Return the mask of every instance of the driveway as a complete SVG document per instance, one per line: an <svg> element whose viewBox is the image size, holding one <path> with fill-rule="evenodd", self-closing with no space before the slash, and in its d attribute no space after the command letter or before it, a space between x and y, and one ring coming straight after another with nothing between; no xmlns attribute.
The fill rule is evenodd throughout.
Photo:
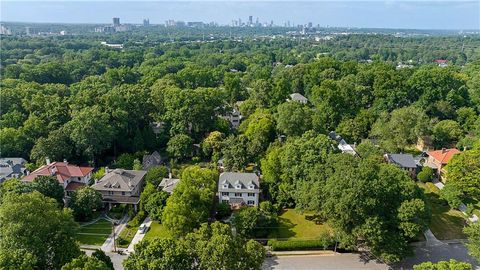
<svg viewBox="0 0 480 270"><path fill-rule="evenodd" d="M138 229L134 237L129 245L127 249L129 253L134 251L134 246L138 243L145 237L146 233L140 233L140 232ZM148 217L144 220L143 225L144 223L147 227L148 228L150 227L152 222L150 218Z"/></svg>

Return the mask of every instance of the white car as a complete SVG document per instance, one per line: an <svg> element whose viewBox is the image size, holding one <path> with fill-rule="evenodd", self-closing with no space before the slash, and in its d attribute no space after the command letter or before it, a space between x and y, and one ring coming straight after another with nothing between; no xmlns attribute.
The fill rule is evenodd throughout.
<svg viewBox="0 0 480 270"><path fill-rule="evenodd" d="M146 223L145 225L144 223L140 225L139 230L141 234L143 234L147 231L148 227L147 228Z"/></svg>

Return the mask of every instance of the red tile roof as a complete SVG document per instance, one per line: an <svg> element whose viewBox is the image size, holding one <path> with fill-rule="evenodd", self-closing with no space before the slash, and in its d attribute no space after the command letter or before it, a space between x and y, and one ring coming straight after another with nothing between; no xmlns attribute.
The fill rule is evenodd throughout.
<svg viewBox="0 0 480 270"><path fill-rule="evenodd" d="M460 152L458 149L454 148L450 149L443 149L434 151L430 151L429 150L428 155L441 162L441 164L447 164L453 156L454 155L460 153Z"/></svg>
<svg viewBox="0 0 480 270"><path fill-rule="evenodd" d="M23 180L28 181L32 181L38 176L56 176L56 177L60 183L64 183L64 181L72 177L84 177L93 171L92 167L83 166L83 167L70 164L63 162L54 162L48 165L44 165L23 178Z"/></svg>
<svg viewBox="0 0 480 270"><path fill-rule="evenodd" d="M75 191L81 188L87 186L83 183L75 182L70 182L65 189L67 191Z"/></svg>

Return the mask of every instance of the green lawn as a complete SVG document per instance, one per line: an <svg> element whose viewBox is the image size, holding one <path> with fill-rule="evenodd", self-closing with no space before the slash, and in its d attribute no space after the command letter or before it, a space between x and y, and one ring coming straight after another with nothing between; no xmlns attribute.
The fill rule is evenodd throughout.
<svg viewBox="0 0 480 270"><path fill-rule="evenodd" d="M169 237L169 234L167 230L163 227L163 225L156 221L153 221L151 225L144 238L145 239L152 239L157 237L161 238L165 238Z"/></svg>
<svg viewBox="0 0 480 270"><path fill-rule="evenodd" d="M323 235L331 232L331 228L325 224L317 224L313 221L305 219L305 215L300 213L293 209L285 209L279 217L279 223L278 228L274 229L269 235L269 238L274 239L303 239L305 240L318 238Z"/></svg>
<svg viewBox="0 0 480 270"><path fill-rule="evenodd" d="M139 227L125 227L119 235L119 238L118 237L117 240L117 246L123 248L127 248L131 242L133 238L138 230ZM120 238L124 239L125 241L123 242L118 240Z"/></svg>
<svg viewBox="0 0 480 270"><path fill-rule="evenodd" d="M432 212L432 219L429 225L429 227L435 236L440 240L455 239L462 239L466 237L462 231L466 223L465 217L461 211L455 209L451 209L445 201L439 198L439 189L434 184L430 183L423 184L419 183L418 185L424 190L427 200Z"/></svg>
<svg viewBox="0 0 480 270"><path fill-rule="evenodd" d="M105 241L112 231L112 226L110 222L102 219L95 223L84 227L80 227L80 229L77 235L77 239L80 244L89 245L96 245L101 246Z"/></svg>

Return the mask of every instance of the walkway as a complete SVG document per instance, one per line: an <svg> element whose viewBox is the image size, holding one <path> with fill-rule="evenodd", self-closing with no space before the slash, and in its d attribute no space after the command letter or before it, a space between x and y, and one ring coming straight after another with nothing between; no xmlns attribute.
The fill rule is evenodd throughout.
<svg viewBox="0 0 480 270"><path fill-rule="evenodd" d="M426 239L426 246L433 247L431 246L436 246L447 245L441 241L437 239L431 231L430 229L429 229L424 232L424 235Z"/></svg>
<svg viewBox="0 0 480 270"><path fill-rule="evenodd" d="M140 230L137 230L137 231L131 242L128 247L127 250L129 253L134 251L134 246L138 243L145 237L146 233L141 233ZM147 217L142 224L144 224L148 227L149 229L152 223L152 222L150 218L151 217ZM147 230L145 232L149 230L147 229Z"/></svg>
<svg viewBox="0 0 480 270"><path fill-rule="evenodd" d="M121 232L125 227L127 222L128 222L129 218L128 214L125 214L119 222L115 228L115 237L118 237ZM112 252L114 248L113 234L114 233L110 234L104 243L101 248L104 252Z"/></svg>
<svg viewBox="0 0 480 270"><path fill-rule="evenodd" d="M475 214L474 214L470 217L469 218L467 212L467 208L465 204L461 203L461 204L458 208L463 214L467 216L470 222L477 223L479 219L477 215ZM444 188L444 184L437 180L432 183L440 189L442 189Z"/></svg>

